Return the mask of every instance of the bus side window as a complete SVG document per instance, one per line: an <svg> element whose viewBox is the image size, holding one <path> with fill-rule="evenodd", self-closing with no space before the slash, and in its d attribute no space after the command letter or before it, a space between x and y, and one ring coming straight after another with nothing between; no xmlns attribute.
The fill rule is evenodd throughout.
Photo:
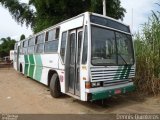
<svg viewBox="0 0 160 120"><path fill-rule="evenodd" d="M23 49L26 51L26 55L28 50L28 54L33 54L34 52L35 40L34 36L33 38L29 39L28 46L29 46L27 51L27 49Z"/></svg>
<svg viewBox="0 0 160 120"><path fill-rule="evenodd" d="M45 33L43 33L41 34L36 37L35 53L43 53L44 51L44 45Z"/></svg>
<svg viewBox="0 0 160 120"><path fill-rule="evenodd" d="M57 52L58 48L58 39L56 39L56 29L53 29L51 30L46 33L45 42L44 48L44 52L48 53L53 52Z"/></svg>
<svg viewBox="0 0 160 120"><path fill-rule="evenodd" d="M17 50L17 42L14 47L14 50Z"/></svg>
<svg viewBox="0 0 160 120"><path fill-rule="evenodd" d="M27 54L28 40L24 41L23 44L24 54Z"/></svg>
<svg viewBox="0 0 160 120"><path fill-rule="evenodd" d="M59 36L60 28L56 28L56 34L55 38L58 39L59 39Z"/></svg>
<svg viewBox="0 0 160 120"><path fill-rule="evenodd" d="M59 34L60 28L56 28L56 29L49 30L46 34L45 42L46 41L58 40L59 38Z"/></svg>
<svg viewBox="0 0 160 120"><path fill-rule="evenodd" d="M35 40L36 39L32 38L30 40L29 38L28 46L36 45L35 44Z"/></svg>
<svg viewBox="0 0 160 120"><path fill-rule="evenodd" d="M28 47L28 40L27 40L23 42L23 47Z"/></svg>
<svg viewBox="0 0 160 120"><path fill-rule="evenodd" d="M23 51L22 50L23 54L27 54L28 51L27 47L22 49Z"/></svg>
<svg viewBox="0 0 160 120"><path fill-rule="evenodd" d="M20 50L19 54L22 55L23 53L23 42L20 42Z"/></svg>
<svg viewBox="0 0 160 120"><path fill-rule="evenodd" d="M60 53L63 63L64 63L65 54L66 48L66 42L67 32L63 32L62 35L61 46Z"/></svg>
<svg viewBox="0 0 160 120"><path fill-rule="evenodd" d="M57 52L58 48L58 40L52 40L54 41L50 41L45 43L45 45L44 49L45 47L44 52L48 53L53 52Z"/></svg>
<svg viewBox="0 0 160 120"><path fill-rule="evenodd" d="M30 46L29 48L28 46L28 54L33 54L34 52L34 46ZM25 47L24 52L25 50L25 54L27 54L27 49Z"/></svg>
<svg viewBox="0 0 160 120"><path fill-rule="evenodd" d="M35 46L35 52L38 53L43 53L44 49L44 44L42 43L43 44L39 44Z"/></svg>
<svg viewBox="0 0 160 120"><path fill-rule="evenodd" d="M36 44L44 43L44 39L45 35L44 33L41 34L36 37Z"/></svg>

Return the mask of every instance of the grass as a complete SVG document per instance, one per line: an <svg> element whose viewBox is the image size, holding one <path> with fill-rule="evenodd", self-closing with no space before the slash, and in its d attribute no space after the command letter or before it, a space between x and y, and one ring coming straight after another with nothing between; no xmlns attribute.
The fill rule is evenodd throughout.
<svg viewBox="0 0 160 120"><path fill-rule="evenodd" d="M143 25L142 32L135 35L134 46L135 44L136 60L136 74L135 83L139 91L149 94L153 94L156 95L160 94L160 14L158 11L157 13L153 12L151 16L149 17L148 22Z"/></svg>

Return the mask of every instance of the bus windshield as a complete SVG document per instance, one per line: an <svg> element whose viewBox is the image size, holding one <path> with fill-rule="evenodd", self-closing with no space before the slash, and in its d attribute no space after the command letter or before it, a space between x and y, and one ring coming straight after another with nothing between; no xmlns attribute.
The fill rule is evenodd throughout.
<svg viewBox="0 0 160 120"><path fill-rule="evenodd" d="M92 38L91 45L92 43L91 59L91 63L94 65L130 65L134 64L134 61L133 48L131 35L126 34L118 32L111 30L110 30L106 28L99 27L92 25L91 30L92 28L92 35L91 33Z"/></svg>

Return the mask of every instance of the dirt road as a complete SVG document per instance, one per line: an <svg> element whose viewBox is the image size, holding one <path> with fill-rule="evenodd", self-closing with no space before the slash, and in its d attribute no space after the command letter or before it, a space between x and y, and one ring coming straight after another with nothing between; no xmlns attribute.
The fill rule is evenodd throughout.
<svg viewBox="0 0 160 120"><path fill-rule="evenodd" d="M136 94L123 95L111 98L104 101L103 102L103 106L101 101L93 102L84 102L80 101L68 96L67 95L62 98L58 99L52 98L49 91L47 87L32 80L32 79L24 77L23 75L17 72L12 69L0 69L0 113L16 113L20 114L22 113L31 114L29 113L36 114L42 114L40 113L47 114L93 114L98 113L96 114L117 113L159 113L160 111L160 97L155 97L143 98L143 97Z"/></svg>

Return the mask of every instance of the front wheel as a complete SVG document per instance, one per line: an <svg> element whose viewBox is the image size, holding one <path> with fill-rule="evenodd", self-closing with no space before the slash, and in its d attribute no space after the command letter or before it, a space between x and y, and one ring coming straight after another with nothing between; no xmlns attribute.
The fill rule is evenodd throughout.
<svg viewBox="0 0 160 120"><path fill-rule="evenodd" d="M57 98L61 96L62 95L60 87L60 82L57 74L53 74L51 78L50 85L50 92L52 97Z"/></svg>

